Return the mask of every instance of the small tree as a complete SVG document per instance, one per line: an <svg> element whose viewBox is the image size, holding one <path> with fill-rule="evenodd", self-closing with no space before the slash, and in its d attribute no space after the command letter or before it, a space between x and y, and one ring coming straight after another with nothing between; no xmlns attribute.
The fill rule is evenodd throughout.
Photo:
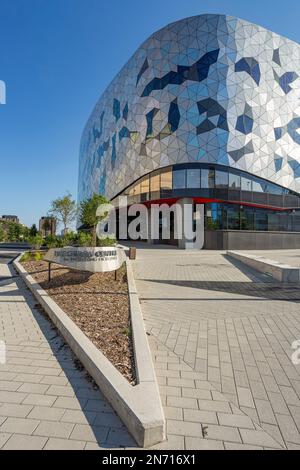
<svg viewBox="0 0 300 470"><path fill-rule="evenodd" d="M30 229L29 232L29 236L34 237L37 235L38 231L36 225L37 224L33 224Z"/></svg>
<svg viewBox="0 0 300 470"><path fill-rule="evenodd" d="M110 202L103 196L98 194L94 194L91 198L81 202L80 207L80 218L81 222L91 230L92 236L92 246L96 247L97 243L97 237L96 230L97 224L105 217L99 217L96 215L97 209L101 204L107 204Z"/></svg>
<svg viewBox="0 0 300 470"><path fill-rule="evenodd" d="M6 235L5 230L3 228L2 224L0 224L0 242L1 242L5 241Z"/></svg>
<svg viewBox="0 0 300 470"><path fill-rule="evenodd" d="M76 202L72 199L72 195L68 192L66 195L51 202L51 207L49 211L49 215L53 216L57 221L63 224L64 230L66 233L72 221L74 221L77 214L77 209Z"/></svg>

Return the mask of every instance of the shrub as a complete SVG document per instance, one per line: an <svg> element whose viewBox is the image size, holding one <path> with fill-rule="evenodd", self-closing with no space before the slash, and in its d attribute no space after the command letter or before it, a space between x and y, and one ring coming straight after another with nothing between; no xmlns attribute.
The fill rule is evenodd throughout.
<svg viewBox="0 0 300 470"><path fill-rule="evenodd" d="M44 241L41 235L38 234L34 236L29 236L28 240L33 249L40 249L43 244L43 240Z"/></svg>
<svg viewBox="0 0 300 470"><path fill-rule="evenodd" d="M25 252L22 256L20 260L20 262L26 262L31 260L31 253L29 252Z"/></svg>
<svg viewBox="0 0 300 470"><path fill-rule="evenodd" d="M116 244L116 240L115 238L111 238L107 237L105 238L97 239L97 246L99 247L114 246Z"/></svg>
<svg viewBox="0 0 300 470"><path fill-rule="evenodd" d="M92 235L89 233L83 232L79 232L74 236L73 240L73 244L79 246L91 246L92 242Z"/></svg>
<svg viewBox="0 0 300 470"><path fill-rule="evenodd" d="M44 244L49 248L54 248L58 246L58 241L56 236L54 235L47 235L44 240Z"/></svg>
<svg viewBox="0 0 300 470"><path fill-rule="evenodd" d="M36 261L40 261L42 260L44 255L43 254L42 252L35 252L33 255L34 260Z"/></svg>

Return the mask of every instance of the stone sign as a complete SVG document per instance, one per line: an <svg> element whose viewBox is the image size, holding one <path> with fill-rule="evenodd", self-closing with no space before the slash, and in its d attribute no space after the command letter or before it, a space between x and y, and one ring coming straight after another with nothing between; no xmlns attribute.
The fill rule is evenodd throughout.
<svg viewBox="0 0 300 470"><path fill-rule="evenodd" d="M74 269L93 272L100 272L115 271L122 265L126 258L125 251L119 247L113 246L111 247L73 247L55 248L49 249L44 258L44 260L62 265Z"/></svg>

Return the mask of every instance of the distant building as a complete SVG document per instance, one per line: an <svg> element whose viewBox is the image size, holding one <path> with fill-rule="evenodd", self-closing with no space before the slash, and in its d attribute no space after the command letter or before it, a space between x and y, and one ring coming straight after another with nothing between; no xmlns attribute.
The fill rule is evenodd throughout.
<svg viewBox="0 0 300 470"><path fill-rule="evenodd" d="M12 222L16 223L19 223L19 218L15 215L2 215L2 221Z"/></svg>
<svg viewBox="0 0 300 470"><path fill-rule="evenodd" d="M55 218L51 217L43 216L45 217L41 217L39 221L39 230L42 236L44 237L50 235L55 235L56 231L56 222Z"/></svg>

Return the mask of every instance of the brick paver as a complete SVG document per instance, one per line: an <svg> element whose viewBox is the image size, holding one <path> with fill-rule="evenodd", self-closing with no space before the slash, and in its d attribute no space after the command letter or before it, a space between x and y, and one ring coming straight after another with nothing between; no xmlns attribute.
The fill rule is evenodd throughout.
<svg viewBox="0 0 300 470"><path fill-rule="evenodd" d="M137 446L107 401L83 370L79 369L71 351L48 319L42 312L32 296L19 278L3 279L14 274L8 265L2 262L0 266L0 340L5 340L7 351L7 360L5 364L0 364L0 449L84 449L116 447L130 447Z"/></svg>
<svg viewBox="0 0 300 470"><path fill-rule="evenodd" d="M139 248L137 259L133 264L142 309L151 344L156 370L161 388L161 395L166 414L169 444L174 441L174 436L184 437L177 443L184 448L246 449L251 448L297 448L300 444L300 366L294 366L291 360L292 342L300 338L300 318L299 313L300 291L298 285L284 285L274 282L271 278L226 257L225 253L204 251L198 252L184 252L172 249L155 250L136 244ZM293 250L294 259L300 259L300 250ZM281 250L280 261L285 254ZM197 428L195 422L203 427Z"/></svg>

